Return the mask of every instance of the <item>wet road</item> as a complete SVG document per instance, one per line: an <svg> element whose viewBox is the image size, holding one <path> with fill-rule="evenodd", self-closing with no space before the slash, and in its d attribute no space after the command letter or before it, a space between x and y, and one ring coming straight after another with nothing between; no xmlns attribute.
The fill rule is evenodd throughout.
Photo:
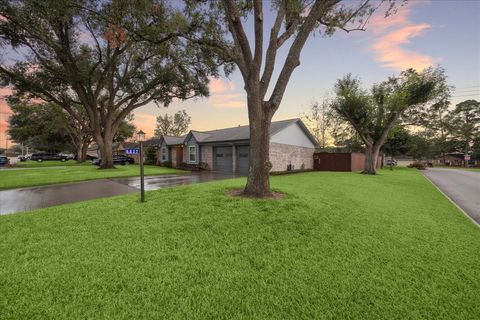
<svg viewBox="0 0 480 320"><path fill-rule="evenodd" d="M184 185L196 183L206 182L216 180L228 179L236 177L235 175L229 173L213 172L197 172L195 173L179 175L168 175L145 177L145 190L156 190L168 187ZM124 178L111 179L111 180L140 190L140 179L137 177L128 177Z"/></svg>
<svg viewBox="0 0 480 320"><path fill-rule="evenodd" d="M140 187L140 177L132 177L128 178L106 179L47 186L13 189L0 191L0 215L2 215L58 205L125 194L139 191ZM175 175L166 175L145 177L145 190L156 190L164 188L203 182L233 178L236 176L228 173L205 172L195 172L195 173Z"/></svg>
<svg viewBox="0 0 480 320"><path fill-rule="evenodd" d="M435 184L435 185L460 207L475 221L480 224L480 171L473 171L459 169L437 168L430 168L423 173Z"/></svg>

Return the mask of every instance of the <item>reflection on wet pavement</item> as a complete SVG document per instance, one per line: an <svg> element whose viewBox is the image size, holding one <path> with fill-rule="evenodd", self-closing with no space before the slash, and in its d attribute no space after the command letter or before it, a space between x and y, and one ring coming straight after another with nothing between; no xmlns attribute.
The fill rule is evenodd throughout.
<svg viewBox="0 0 480 320"><path fill-rule="evenodd" d="M235 175L229 173L211 172L197 172L197 173L174 175L166 175L149 177L145 177L145 190L155 190L176 186L205 182L216 180L228 179L236 177ZM139 189L140 189L140 179L137 177L131 177L127 178L123 178L113 179L113 181Z"/></svg>
<svg viewBox="0 0 480 320"><path fill-rule="evenodd" d="M131 178L106 179L56 185L14 189L0 191L0 215L32 210L34 209L50 207L57 205L113 196L136 192L140 189L140 177L129 177ZM182 174L154 176L145 177L145 190L153 190L196 183L233 178L237 176L230 173L208 172L194 172L187 174Z"/></svg>

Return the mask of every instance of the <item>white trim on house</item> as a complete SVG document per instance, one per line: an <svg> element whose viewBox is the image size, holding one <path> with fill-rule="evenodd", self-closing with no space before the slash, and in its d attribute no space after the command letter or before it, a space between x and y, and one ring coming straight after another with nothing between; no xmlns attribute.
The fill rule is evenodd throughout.
<svg viewBox="0 0 480 320"><path fill-rule="evenodd" d="M271 143L275 143L296 146L310 148L315 148L315 146L297 122L295 122L282 129L271 136L270 141Z"/></svg>
<svg viewBox="0 0 480 320"><path fill-rule="evenodd" d="M162 146L164 147L161 147L161 159L162 163L163 161L167 161L169 160L168 157L168 148L166 146Z"/></svg>
<svg viewBox="0 0 480 320"><path fill-rule="evenodd" d="M188 156L188 162L191 163L196 163L197 161L197 146L195 145L188 145L187 148L188 148L187 152ZM192 152L193 149L193 154ZM193 160L192 158L193 155Z"/></svg>

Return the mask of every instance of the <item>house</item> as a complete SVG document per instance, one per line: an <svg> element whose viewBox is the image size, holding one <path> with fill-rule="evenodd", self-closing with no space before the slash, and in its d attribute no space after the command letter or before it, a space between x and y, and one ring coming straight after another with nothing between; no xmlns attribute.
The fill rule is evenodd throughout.
<svg viewBox="0 0 480 320"><path fill-rule="evenodd" d="M244 174L248 173L249 147L250 137L249 126L239 126L237 127L205 131L192 130L184 136L180 137L162 136L159 148L159 158L161 162L171 162L174 167L182 163L205 167L209 170ZM269 154L272 167L271 171L280 171L304 169L313 169L313 155L317 142L305 125L300 119L291 119L271 123L270 133Z"/></svg>
<svg viewBox="0 0 480 320"><path fill-rule="evenodd" d="M447 154L444 156L440 156L436 158L431 161L433 165L457 166L463 166L464 164L464 154L462 153L449 153L451 154Z"/></svg>
<svg viewBox="0 0 480 320"><path fill-rule="evenodd" d="M186 135L180 136L181 137L163 135L160 139L159 148L159 154L157 157L159 163L167 162L171 162L172 166L176 167L182 163L184 158L184 142Z"/></svg>

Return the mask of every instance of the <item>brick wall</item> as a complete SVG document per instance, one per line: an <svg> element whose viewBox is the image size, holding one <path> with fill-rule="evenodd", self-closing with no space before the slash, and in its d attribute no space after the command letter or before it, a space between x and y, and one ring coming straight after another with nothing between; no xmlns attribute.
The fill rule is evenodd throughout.
<svg viewBox="0 0 480 320"><path fill-rule="evenodd" d="M314 148L309 148L290 145L274 143L270 143L270 162L272 163L272 167L271 171L286 171L289 164L291 164L294 166L294 170L298 170L302 168L302 164L304 165L304 169L313 169L313 158Z"/></svg>
<svg viewBox="0 0 480 320"><path fill-rule="evenodd" d="M208 165L208 169L211 170L212 170L213 166L213 147L209 145L202 145L201 148L201 162L207 163Z"/></svg>

